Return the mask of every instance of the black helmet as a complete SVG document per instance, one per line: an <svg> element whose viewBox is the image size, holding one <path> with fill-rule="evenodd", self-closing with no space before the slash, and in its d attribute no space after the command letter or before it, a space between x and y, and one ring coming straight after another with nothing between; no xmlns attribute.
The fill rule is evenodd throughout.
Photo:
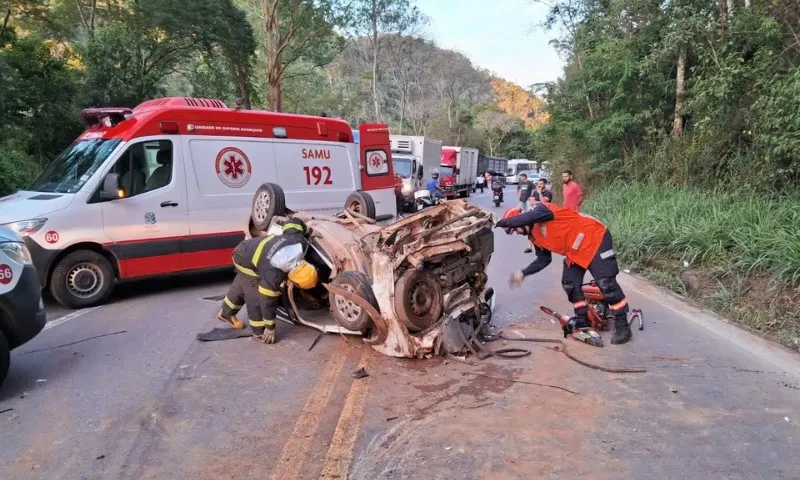
<svg viewBox="0 0 800 480"><path fill-rule="evenodd" d="M304 235L308 234L308 228L306 224L301 219L295 218L290 218L283 226L283 233L298 231Z"/></svg>

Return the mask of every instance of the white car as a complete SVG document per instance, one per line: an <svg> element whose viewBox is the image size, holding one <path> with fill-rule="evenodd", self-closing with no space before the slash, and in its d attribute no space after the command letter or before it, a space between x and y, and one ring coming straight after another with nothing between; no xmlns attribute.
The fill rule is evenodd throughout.
<svg viewBox="0 0 800 480"><path fill-rule="evenodd" d="M10 362L10 351L24 344L36 336L45 326L46 316L41 297L41 286L29 252L20 236L8 228L0 227L0 386L6 377Z"/></svg>

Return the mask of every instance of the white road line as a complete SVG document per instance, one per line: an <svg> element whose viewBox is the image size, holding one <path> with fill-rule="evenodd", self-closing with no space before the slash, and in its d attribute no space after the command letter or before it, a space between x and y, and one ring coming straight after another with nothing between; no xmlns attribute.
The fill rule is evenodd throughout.
<svg viewBox="0 0 800 480"><path fill-rule="evenodd" d="M47 330L67 322L78 317L96 310L102 308L102 306L97 306L95 307L87 308L79 310L73 312L58 318L58 319L49 322L44 326L43 330Z"/></svg>

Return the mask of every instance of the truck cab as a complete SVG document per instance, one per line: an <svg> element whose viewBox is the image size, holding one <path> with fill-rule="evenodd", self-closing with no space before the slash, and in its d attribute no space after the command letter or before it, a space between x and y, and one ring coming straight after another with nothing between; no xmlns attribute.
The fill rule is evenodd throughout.
<svg viewBox="0 0 800 480"><path fill-rule="evenodd" d="M421 136L390 135L390 142L392 154L392 162L395 174L402 182L400 195L403 201L403 208L407 211L413 211L415 203L414 193L425 188L426 176L439 166L442 148L442 142Z"/></svg>
<svg viewBox="0 0 800 480"><path fill-rule="evenodd" d="M446 146L442 148L441 160L439 170L440 176L439 180L447 198L462 197L469 197L475 183L475 179L478 169L478 150L473 148L456 146Z"/></svg>

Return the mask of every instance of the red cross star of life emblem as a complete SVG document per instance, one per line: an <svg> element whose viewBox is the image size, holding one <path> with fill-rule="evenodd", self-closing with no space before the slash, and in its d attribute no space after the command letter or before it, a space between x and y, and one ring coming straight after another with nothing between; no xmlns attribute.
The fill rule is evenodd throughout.
<svg viewBox="0 0 800 480"><path fill-rule="evenodd" d="M247 184L252 173L250 161L244 152L236 148L228 147L220 151L216 157L215 166L217 175L221 182L231 188L240 188Z"/></svg>

